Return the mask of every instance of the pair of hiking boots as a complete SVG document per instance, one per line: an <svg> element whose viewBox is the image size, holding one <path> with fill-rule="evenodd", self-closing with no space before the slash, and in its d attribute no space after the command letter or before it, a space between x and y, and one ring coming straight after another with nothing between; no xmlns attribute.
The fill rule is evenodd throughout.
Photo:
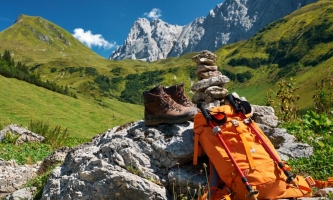
<svg viewBox="0 0 333 200"><path fill-rule="evenodd" d="M172 124L183 123L193 119L198 110L194 104L189 100L185 94L184 84L182 82L181 84L172 86L166 88L162 86L158 86L154 88L149 91L143 92L145 110L144 111L144 120L146 126L151 126L158 125L163 123Z"/></svg>

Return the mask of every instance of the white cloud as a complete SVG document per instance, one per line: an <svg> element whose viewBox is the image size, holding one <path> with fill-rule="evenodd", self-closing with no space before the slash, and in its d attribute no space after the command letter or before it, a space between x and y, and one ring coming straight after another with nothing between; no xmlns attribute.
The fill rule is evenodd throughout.
<svg viewBox="0 0 333 200"><path fill-rule="evenodd" d="M149 13L145 13L143 14L149 18L151 18L156 19L161 17L162 16L161 14L161 10L157 8L153 8Z"/></svg>
<svg viewBox="0 0 333 200"><path fill-rule="evenodd" d="M93 33L89 30L85 31L81 28L76 28L75 30L74 28L74 32L73 36L81 42L86 45L90 48L93 46L101 47L105 49L110 49L116 46L116 43L111 43L104 39L101 34L91 34Z"/></svg>
<svg viewBox="0 0 333 200"><path fill-rule="evenodd" d="M4 18L0 17L0 21L13 22L16 20L7 19L9 18Z"/></svg>

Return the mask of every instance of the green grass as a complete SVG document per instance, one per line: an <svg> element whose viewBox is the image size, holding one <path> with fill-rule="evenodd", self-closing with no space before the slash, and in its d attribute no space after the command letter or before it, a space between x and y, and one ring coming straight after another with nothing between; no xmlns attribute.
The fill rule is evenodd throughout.
<svg viewBox="0 0 333 200"><path fill-rule="evenodd" d="M287 128L288 133L292 134L300 141L308 144L313 147L313 155L308 158L303 158L295 159L288 161L292 168L295 173L300 174L306 176L310 175L317 180L325 180L329 177L333 177L333 170L332 166L333 160L333 150L332 146L333 142L333 136L330 134L333 130L333 117L324 113L318 114L312 111L308 111L307 113L303 115L301 119L293 121L283 124L283 126Z"/></svg>
<svg viewBox="0 0 333 200"><path fill-rule="evenodd" d="M38 190L34 192L34 199L41 199L42 197L43 189L45 184L46 184L49 177L52 171L56 166L56 165L54 166L50 166L47 170L47 171L40 175L35 178L32 179L28 181L25 185L25 187L36 187L37 189Z"/></svg>
<svg viewBox="0 0 333 200"><path fill-rule="evenodd" d="M37 162L42 160L52 152L55 150L53 149L51 145L40 143L23 143L19 145L14 145L10 143L2 142L0 142L0 158L1 158L8 161L9 160L13 159L15 160L17 164L21 165L26 164L33 164Z"/></svg>
<svg viewBox="0 0 333 200"><path fill-rule="evenodd" d="M51 127L47 122L39 121L31 121L28 126L28 130L38 134L44 137L44 141L34 142L24 142L22 143L18 142L20 135L12 133L13 132L9 131L4 135L4 139L0 141L0 158L8 161L9 160L14 159L17 163L21 165L26 164L34 164L38 161L42 160L51 153L61 147L67 146L68 147L74 147L79 144L91 141L87 138L69 137L69 132L65 129L59 126Z"/></svg>
<svg viewBox="0 0 333 200"><path fill-rule="evenodd" d="M32 85L25 82L10 78L0 77L0 92L1 90L0 107L2 108L1 115L1 121L15 123L27 127L30 121L44 121L54 127L58 125L64 128L68 128L71 137L86 138L90 138L95 135L103 132L110 128L143 118L143 106L120 102L114 99L108 99L101 101L96 101L89 99L85 99L82 95L75 99L67 96L52 92L43 88Z"/></svg>

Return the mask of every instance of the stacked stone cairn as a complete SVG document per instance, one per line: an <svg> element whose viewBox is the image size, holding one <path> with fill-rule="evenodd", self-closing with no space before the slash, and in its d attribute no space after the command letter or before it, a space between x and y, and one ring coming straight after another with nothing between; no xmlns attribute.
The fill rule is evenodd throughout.
<svg viewBox="0 0 333 200"><path fill-rule="evenodd" d="M192 57L192 61L193 61L197 64L196 75L199 81L191 86L191 90L194 94L191 101L195 104L202 103L206 109L217 107L224 104L224 99L228 94L228 89L224 88L225 84L229 82L229 78L221 73L216 65L217 57L215 54L207 50L200 51L196 56Z"/></svg>

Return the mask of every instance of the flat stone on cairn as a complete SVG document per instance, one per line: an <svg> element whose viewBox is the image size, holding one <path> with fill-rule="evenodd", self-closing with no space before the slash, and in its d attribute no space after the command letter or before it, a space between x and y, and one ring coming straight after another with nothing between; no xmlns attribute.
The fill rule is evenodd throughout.
<svg viewBox="0 0 333 200"><path fill-rule="evenodd" d="M228 90L224 88L224 85L229 82L229 77L225 76L220 72L215 64L217 60L217 56L213 53L207 50L203 50L196 56L192 57L192 61L194 61L197 65L196 75L199 81L192 85L191 89L194 93L192 98L192 102L196 104L200 102L204 104L205 108L217 107L224 103L220 102L228 95Z"/></svg>
<svg viewBox="0 0 333 200"><path fill-rule="evenodd" d="M193 61L198 65L202 64L212 66L214 66L217 60L217 56L211 52L207 50L202 50L204 51L199 52L199 54L193 57L192 56L192 61Z"/></svg>

